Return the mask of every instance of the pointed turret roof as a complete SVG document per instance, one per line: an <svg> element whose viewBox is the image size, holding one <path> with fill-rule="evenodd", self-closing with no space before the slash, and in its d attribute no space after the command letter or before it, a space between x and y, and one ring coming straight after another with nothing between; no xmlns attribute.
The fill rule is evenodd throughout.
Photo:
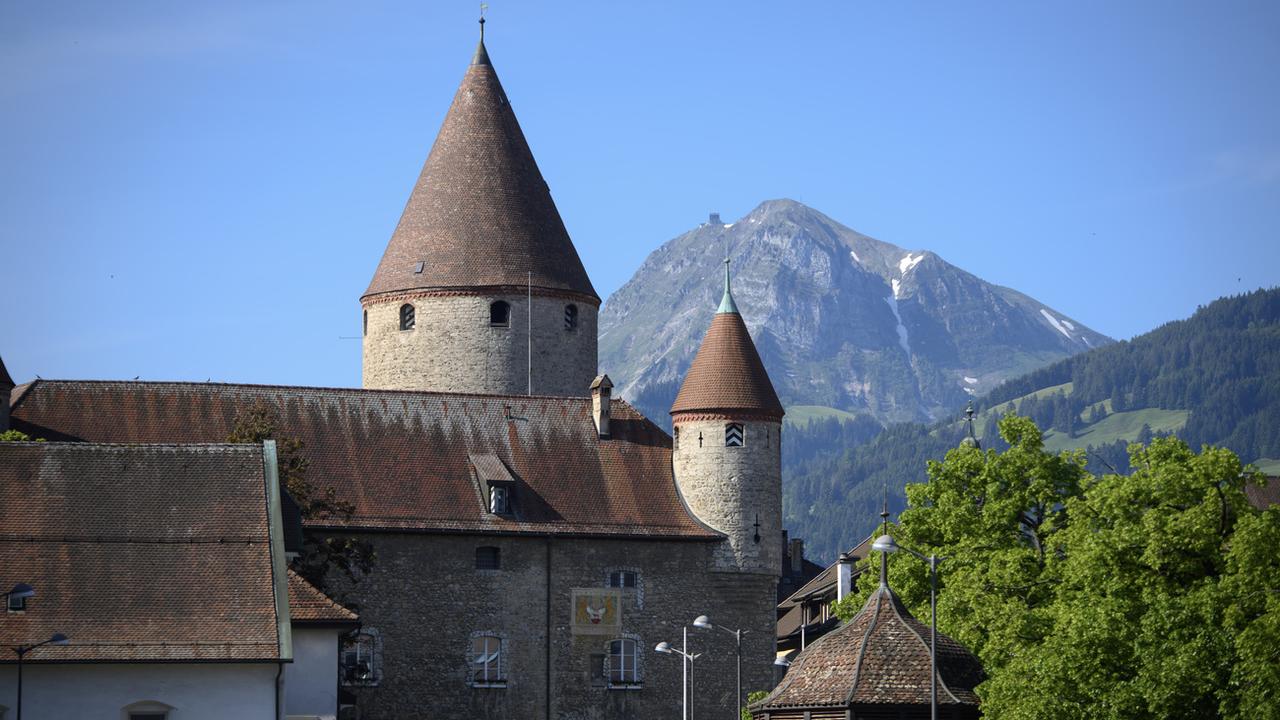
<svg viewBox="0 0 1280 720"><path fill-rule="evenodd" d="M687 373L671 409L672 414L691 412L718 412L760 414L782 418L784 411L731 293L728 263L726 259L724 294L718 310Z"/></svg>
<svg viewBox="0 0 1280 720"><path fill-rule="evenodd" d="M752 712L776 711L781 708L844 708L864 706L930 706L930 628L914 618L883 579L858 614L846 623L808 646L793 662L783 681L760 703L752 706ZM937 639L938 705L951 708L946 717L976 717L977 697L973 689L985 678L978 658L954 640L938 632Z"/></svg>
<svg viewBox="0 0 1280 720"><path fill-rule="evenodd" d="M15 385L4 364L2 358L0 358L0 388L7 389L12 389Z"/></svg>
<svg viewBox="0 0 1280 720"><path fill-rule="evenodd" d="M579 295L600 302L574 247L492 65L482 38L365 296L423 289L524 286Z"/></svg>

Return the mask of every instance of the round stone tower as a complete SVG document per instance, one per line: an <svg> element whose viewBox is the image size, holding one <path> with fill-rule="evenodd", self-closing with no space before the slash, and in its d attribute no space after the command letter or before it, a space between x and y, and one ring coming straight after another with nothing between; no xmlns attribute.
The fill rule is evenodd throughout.
<svg viewBox="0 0 1280 720"><path fill-rule="evenodd" d="M362 303L363 309L363 387L370 388L506 394L585 396L597 371L597 314L600 302L566 230L491 63L482 38Z"/></svg>
<svg viewBox="0 0 1280 720"><path fill-rule="evenodd" d="M729 537L716 551L715 562L719 570L779 576L782 558L780 439L784 412L732 296L726 259L724 296L672 406L673 434L673 470L678 489L690 510L705 523Z"/></svg>

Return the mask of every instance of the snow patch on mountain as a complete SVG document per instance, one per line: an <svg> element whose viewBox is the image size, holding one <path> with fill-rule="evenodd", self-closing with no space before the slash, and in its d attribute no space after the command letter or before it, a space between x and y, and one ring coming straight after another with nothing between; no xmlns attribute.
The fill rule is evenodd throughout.
<svg viewBox="0 0 1280 720"><path fill-rule="evenodd" d="M898 265L901 275L904 275L918 264L918 263L925 258L923 253L918 256L914 256L909 253L900 260Z"/></svg>
<svg viewBox="0 0 1280 720"><path fill-rule="evenodd" d="M900 297L900 286L901 284L899 278L891 280L893 296L895 299L894 307L896 308L896 298Z"/></svg>
<svg viewBox="0 0 1280 720"><path fill-rule="evenodd" d="M1059 320L1046 310L1042 308L1039 313L1056 329L1066 337L1071 340L1075 339Z"/></svg>
<svg viewBox="0 0 1280 720"><path fill-rule="evenodd" d="M976 384L978 381L978 379L973 377L965 376L963 379L965 383L972 384Z"/></svg>
<svg viewBox="0 0 1280 720"><path fill-rule="evenodd" d="M854 250L850 250L850 255L854 261L854 262L858 263L862 263L859 257Z"/></svg>
<svg viewBox="0 0 1280 720"><path fill-rule="evenodd" d="M909 341L908 331L904 324L900 315L896 296L889 296L884 299L889 306L897 322L896 329L900 346L904 349L909 359L912 353ZM896 294L897 286L897 282L895 279L895 292Z"/></svg>

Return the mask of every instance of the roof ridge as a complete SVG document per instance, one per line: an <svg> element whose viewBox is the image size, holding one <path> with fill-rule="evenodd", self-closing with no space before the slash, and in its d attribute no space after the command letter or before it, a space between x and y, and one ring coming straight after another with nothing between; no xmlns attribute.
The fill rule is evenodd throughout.
<svg viewBox="0 0 1280 720"><path fill-rule="evenodd" d="M360 394L415 395L425 396L495 398L522 400L568 400L588 403L591 399L589 395L509 395L493 393L429 390L394 389L295 385L174 380L66 379L48 379L42 378L16 387L15 389L27 388L38 383L50 384L125 385L153 386L170 385L201 387L271 388L289 390L347 392Z"/></svg>
<svg viewBox="0 0 1280 720"><path fill-rule="evenodd" d="M920 622L907 611L908 619L903 617L898 607L902 602L889 587L885 586L884 590L888 592L892 598L891 607L899 620L918 641L928 650L931 646L914 628L911 621ZM960 700L947 685L938 667L931 667L930 672L937 677L938 682L955 703L961 704ZM905 606L901 609L905 610Z"/></svg>
<svg viewBox="0 0 1280 720"><path fill-rule="evenodd" d="M880 612L881 594L888 588L880 585L864 605L863 612L867 610L873 600L878 604L871 616L866 630L863 635L859 648L858 658L855 664L854 674L852 682L844 704L849 705L858 691L863 664L871 636L877 626Z"/></svg>

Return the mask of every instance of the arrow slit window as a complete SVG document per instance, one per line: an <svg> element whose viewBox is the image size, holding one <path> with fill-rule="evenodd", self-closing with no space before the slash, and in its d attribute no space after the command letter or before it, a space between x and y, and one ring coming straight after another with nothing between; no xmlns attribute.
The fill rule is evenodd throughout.
<svg viewBox="0 0 1280 720"><path fill-rule="evenodd" d="M744 444L744 426L740 423L729 423L725 425L725 447L742 447Z"/></svg>
<svg viewBox="0 0 1280 720"><path fill-rule="evenodd" d="M413 305L406 303L400 307L399 316L399 327L401 331L405 331L414 329L416 321L415 314L415 309Z"/></svg>

